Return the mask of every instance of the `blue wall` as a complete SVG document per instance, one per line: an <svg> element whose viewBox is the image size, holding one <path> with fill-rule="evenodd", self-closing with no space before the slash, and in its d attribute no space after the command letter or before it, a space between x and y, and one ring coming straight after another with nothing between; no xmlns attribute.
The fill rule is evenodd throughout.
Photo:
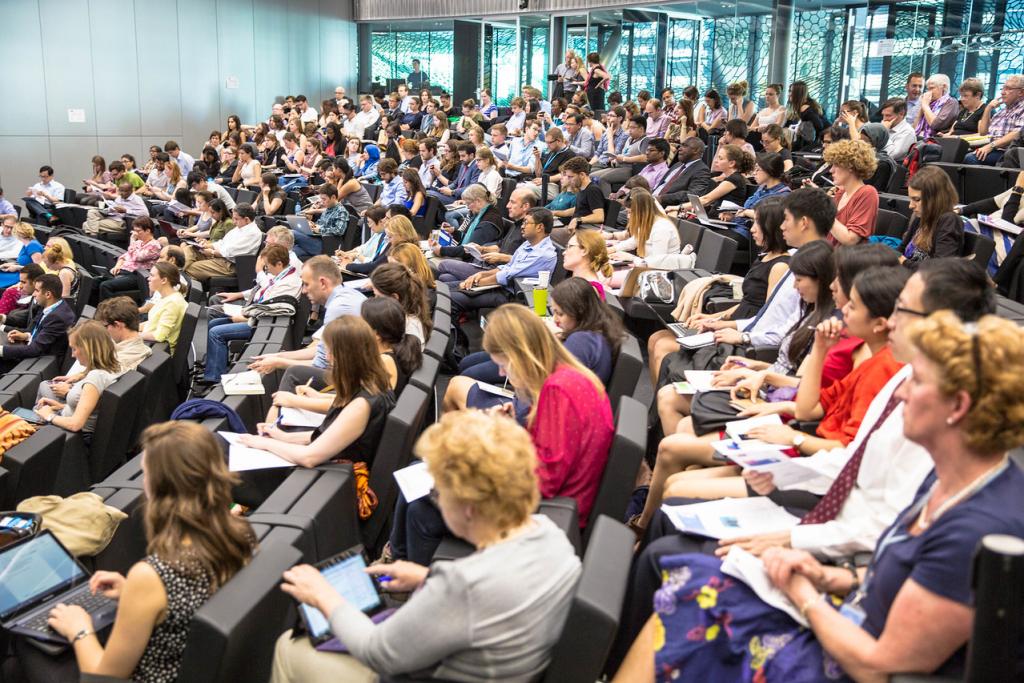
<svg viewBox="0 0 1024 683"><path fill-rule="evenodd" d="M35 178L40 164L51 163L59 181L76 189L89 174L91 156L101 153L109 162L128 152L140 160L148 158L148 146L173 139L195 157L211 130L225 128L227 115L237 113L245 124L265 119L276 96L304 93L315 107L340 84L355 92L357 41L350 0L37 0L0 0L5 38L0 43L0 182L8 198L16 203ZM69 123L67 109L85 109L85 123ZM237 77L237 88L226 88L227 78Z"/></svg>

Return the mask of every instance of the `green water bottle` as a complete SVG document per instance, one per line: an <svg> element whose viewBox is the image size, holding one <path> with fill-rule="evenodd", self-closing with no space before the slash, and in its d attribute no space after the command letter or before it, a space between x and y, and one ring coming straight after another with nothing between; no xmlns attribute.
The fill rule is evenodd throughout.
<svg viewBox="0 0 1024 683"><path fill-rule="evenodd" d="M534 311L538 316L543 317L547 316L548 289L550 278L550 271L541 271L538 275L538 282L532 293Z"/></svg>

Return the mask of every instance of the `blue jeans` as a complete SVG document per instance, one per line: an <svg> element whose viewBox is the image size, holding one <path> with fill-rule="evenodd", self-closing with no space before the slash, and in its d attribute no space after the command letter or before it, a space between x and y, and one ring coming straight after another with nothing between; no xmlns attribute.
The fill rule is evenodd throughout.
<svg viewBox="0 0 1024 683"><path fill-rule="evenodd" d="M1006 150L998 149L994 149L986 155L984 159L978 159L974 152L967 154L963 163L967 164L978 165L997 166L1004 154Z"/></svg>
<svg viewBox="0 0 1024 683"><path fill-rule="evenodd" d="M322 254L323 249L322 238L302 229L293 229L292 232L294 239L294 251L299 258L304 261L314 256Z"/></svg>
<svg viewBox="0 0 1024 683"><path fill-rule="evenodd" d="M228 317L218 317L210 320L208 324L208 334L206 364L204 371L204 379L211 382L219 382L223 373L227 370L228 356L228 342L235 340L248 340L252 337L253 329L246 322L238 323L234 322Z"/></svg>
<svg viewBox="0 0 1024 683"><path fill-rule="evenodd" d="M445 212L445 221L454 226L457 226L461 224L463 220L469 216L469 210L466 206L456 207L457 208L450 209Z"/></svg>
<svg viewBox="0 0 1024 683"><path fill-rule="evenodd" d="M501 377L497 364L492 361L488 353L484 351L480 351L465 356L460 362L458 368L458 374L464 376L469 377L475 380L493 384L501 385L505 379Z"/></svg>
<svg viewBox="0 0 1024 683"><path fill-rule="evenodd" d="M469 277L485 270L469 262L451 258L440 260L437 268L438 278L443 282L454 283L458 283L463 281Z"/></svg>
<svg viewBox="0 0 1024 683"><path fill-rule="evenodd" d="M450 534L438 508L425 497L408 504L401 493L396 503L393 527L389 540L394 559L405 559L428 567L438 547L445 537Z"/></svg>

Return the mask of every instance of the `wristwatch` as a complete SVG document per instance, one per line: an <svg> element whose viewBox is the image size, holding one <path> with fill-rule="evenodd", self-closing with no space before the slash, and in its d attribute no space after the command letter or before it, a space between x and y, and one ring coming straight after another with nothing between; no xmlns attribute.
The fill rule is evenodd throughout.
<svg viewBox="0 0 1024 683"><path fill-rule="evenodd" d="M791 443L798 451L807 438L806 434L802 432L797 432L794 436Z"/></svg>
<svg viewBox="0 0 1024 683"><path fill-rule="evenodd" d="M52 424L54 419L57 416L53 413L51 413L46 419L46 423Z"/></svg>
<svg viewBox="0 0 1024 683"><path fill-rule="evenodd" d="M87 628L83 628L72 638L70 642L74 643L96 633L92 630Z"/></svg>
<svg viewBox="0 0 1024 683"><path fill-rule="evenodd" d="M748 346L751 342L751 335L744 331L741 335L741 343Z"/></svg>

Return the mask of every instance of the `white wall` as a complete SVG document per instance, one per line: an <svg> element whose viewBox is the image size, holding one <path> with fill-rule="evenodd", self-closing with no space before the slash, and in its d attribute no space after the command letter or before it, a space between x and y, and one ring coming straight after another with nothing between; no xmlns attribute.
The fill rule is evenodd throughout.
<svg viewBox="0 0 1024 683"><path fill-rule="evenodd" d="M174 140L195 157L212 129L224 130L228 114L238 114L246 124L266 117L276 96L303 93L316 108L339 84L354 92L357 68L357 41L350 0L25 0L0 0L3 31L0 49L0 181L8 199L19 204L26 187L35 182L39 165L52 164L58 180L76 189L90 173L90 157L100 153L109 162L128 152L140 160L148 158L148 146ZM84 109L85 123L69 123L68 109ZM226 88L228 77L237 78L237 88Z"/></svg>

